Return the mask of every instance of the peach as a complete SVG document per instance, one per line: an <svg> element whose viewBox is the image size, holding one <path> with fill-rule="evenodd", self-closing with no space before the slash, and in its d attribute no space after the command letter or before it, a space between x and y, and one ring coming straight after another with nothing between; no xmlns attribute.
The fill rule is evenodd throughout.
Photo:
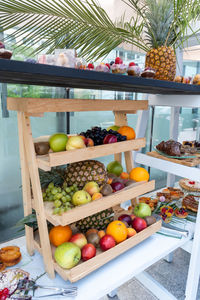
<svg viewBox="0 0 200 300"><path fill-rule="evenodd" d="M105 231L104 230L100 230L99 232L98 230L98 234L100 238L100 239L105 235Z"/></svg>
<svg viewBox="0 0 200 300"><path fill-rule="evenodd" d="M94 141L90 138L86 138L86 139L85 143L86 147L93 147L94 145Z"/></svg>
<svg viewBox="0 0 200 300"><path fill-rule="evenodd" d="M88 182L84 187L83 190L89 193L91 196L95 193L99 193L100 191L99 185L94 181L90 181L92 182Z"/></svg>
<svg viewBox="0 0 200 300"><path fill-rule="evenodd" d="M129 179L129 174L126 172L122 172L120 175L121 178L124 179Z"/></svg>
<svg viewBox="0 0 200 300"><path fill-rule="evenodd" d="M137 233L135 229L129 227L128 229L127 227L127 238L132 237L133 236Z"/></svg>
<svg viewBox="0 0 200 300"><path fill-rule="evenodd" d="M100 193L94 193L92 196L92 201L102 198L104 196Z"/></svg>

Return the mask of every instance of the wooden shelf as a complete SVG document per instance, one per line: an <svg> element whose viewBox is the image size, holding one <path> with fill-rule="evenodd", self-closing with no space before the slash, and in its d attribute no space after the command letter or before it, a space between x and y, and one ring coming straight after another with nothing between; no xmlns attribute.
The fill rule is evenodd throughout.
<svg viewBox="0 0 200 300"><path fill-rule="evenodd" d="M54 267L57 272L64 280L68 280L71 282L75 282L79 280L92 272L105 264L121 254L132 248L146 239L156 232L160 229L162 224L160 220L138 233L134 236L124 241L112 248L104 252L97 248L96 256L89 260L84 262L80 261L78 265L69 270L61 268L54 260ZM35 249L41 253L41 248L39 238L37 234L34 241L34 245ZM122 210L122 214L128 211ZM54 253L54 247L52 247L52 253Z"/></svg>
<svg viewBox="0 0 200 300"><path fill-rule="evenodd" d="M132 92L155 94L161 94L200 95L200 86L159 80L149 79L138 77L128 76L116 74L76 69L40 64L33 64L14 60L0 59L0 82L19 84L37 85L46 86L77 88L82 88L90 90L95 89L115 91Z"/></svg>
<svg viewBox="0 0 200 300"><path fill-rule="evenodd" d="M92 159L109 155L114 154L130 151L137 150L143 147L145 147L146 142L146 138L141 138L133 140L132 140L114 143L115 144L108 144L80 149L73 150L60 152L51 153L47 154L49 155L37 156L37 160L39 168L45 171L50 171L52 167L59 166L79 161L83 161L88 159Z"/></svg>
<svg viewBox="0 0 200 300"><path fill-rule="evenodd" d="M156 158L165 160L171 162L176 163L178 164L187 166L192 167L196 166L200 164L200 156L198 155L197 154L194 158L186 159L180 159L170 158L160 154L158 152L154 151L150 152L145 153L148 155Z"/></svg>
<svg viewBox="0 0 200 300"><path fill-rule="evenodd" d="M114 111L130 113L136 113L137 110L148 110L148 101L144 100L103 100L77 99L73 99L39 98L41 99L35 98L15 98L7 97L7 106L9 110L20 111L33 116L37 114L41 114L45 112L72 112L95 111Z"/></svg>
<svg viewBox="0 0 200 300"><path fill-rule="evenodd" d="M55 226L60 225L64 226L75 222L106 209L110 208L119 204L146 193L152 191L155 187L155 181L151 181L149 182L142 182L136 183L120 191L93 201L88 203L84 205L78 206L73 208L67 212L63 213L61 216L53 214L53 202L44 202L44 209L46 218L49 222Z"/></svg>

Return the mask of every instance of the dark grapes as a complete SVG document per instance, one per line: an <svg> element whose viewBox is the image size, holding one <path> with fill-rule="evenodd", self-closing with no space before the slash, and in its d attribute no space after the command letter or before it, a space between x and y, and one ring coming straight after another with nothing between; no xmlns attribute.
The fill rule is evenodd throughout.
<svg viewBox="0 0 200 300"><path fill-rule="evenodd" d="M86 138L90 138L94 141L94 145L102 145L103 143L103 141L106 135L111 134L116 136L118 142L125 141L127 140L126 136L123 136L119 133L118 132L111 129L108 131L105 129L100 128L102 127L94 126L96 127L92 127L92 129L85 132L81 132L80 135L82 135L86 137Z"/></svg>

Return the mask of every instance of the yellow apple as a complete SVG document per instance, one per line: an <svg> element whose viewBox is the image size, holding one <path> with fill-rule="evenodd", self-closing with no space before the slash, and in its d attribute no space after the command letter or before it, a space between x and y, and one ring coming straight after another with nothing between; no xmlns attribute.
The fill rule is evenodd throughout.
<svg viewBox="0 0 200 300"><path fill-rule="evenodd" d="M69 138L66 145L66 150L70 150L77 149L85 148L86 147L84 142L81 136L73 136Z"/></svg>

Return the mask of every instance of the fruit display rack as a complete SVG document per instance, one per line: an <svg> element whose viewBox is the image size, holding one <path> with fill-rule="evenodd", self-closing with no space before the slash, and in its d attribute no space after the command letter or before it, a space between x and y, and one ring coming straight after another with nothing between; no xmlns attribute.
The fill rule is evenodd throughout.
<svg viewBox="0 0 200 300"><path fill-rule="evenodd" d="M35 248L42 254L44 261L46 270L50 277L54 277L55 270L66 280L68 279L73 282L78 280L142 241L161 228L161 220L155 223L135 236L132 237L113 248L105 252L101 252L89 261L80 263L75 267L69 270L63 269L54 261L48 233L47 221L56 226L60 225L64 226L68 224L72 225L75 222L99 212L112 207L116 216L121 203L153 190L155 186L155 181L135 183L119 191L81 206L75 207L61 215L53 215L52 202L43 202L38 169L49 171L51 167L63 165L70 163L115 154L115 160L121 161L121 153L124 153L127 172L131 171L133 167L132 151L140 149L145 146L145 138L138 139L119 142L113 146L113 144L108 144L79 149L47 154L42 156L37 156L34 149L34 142L31 129L30 116L36 117L41 116L46 112L87 111L114 111L116 125L121 126L127 125L127 114L134 113L138 110L146 110L148 107L148 101L126 101L102 100L44 99L22 98L7 98L8 109L17 111L18 115L18 119L20 150L22 176L24 209L26 215L31 213L33 208L36 212L38 225L39 239L34 237L32 229L26 227L27 247L29 254L32 254ZM39 137L39 140L44 140L49 137Z"/></svg>

